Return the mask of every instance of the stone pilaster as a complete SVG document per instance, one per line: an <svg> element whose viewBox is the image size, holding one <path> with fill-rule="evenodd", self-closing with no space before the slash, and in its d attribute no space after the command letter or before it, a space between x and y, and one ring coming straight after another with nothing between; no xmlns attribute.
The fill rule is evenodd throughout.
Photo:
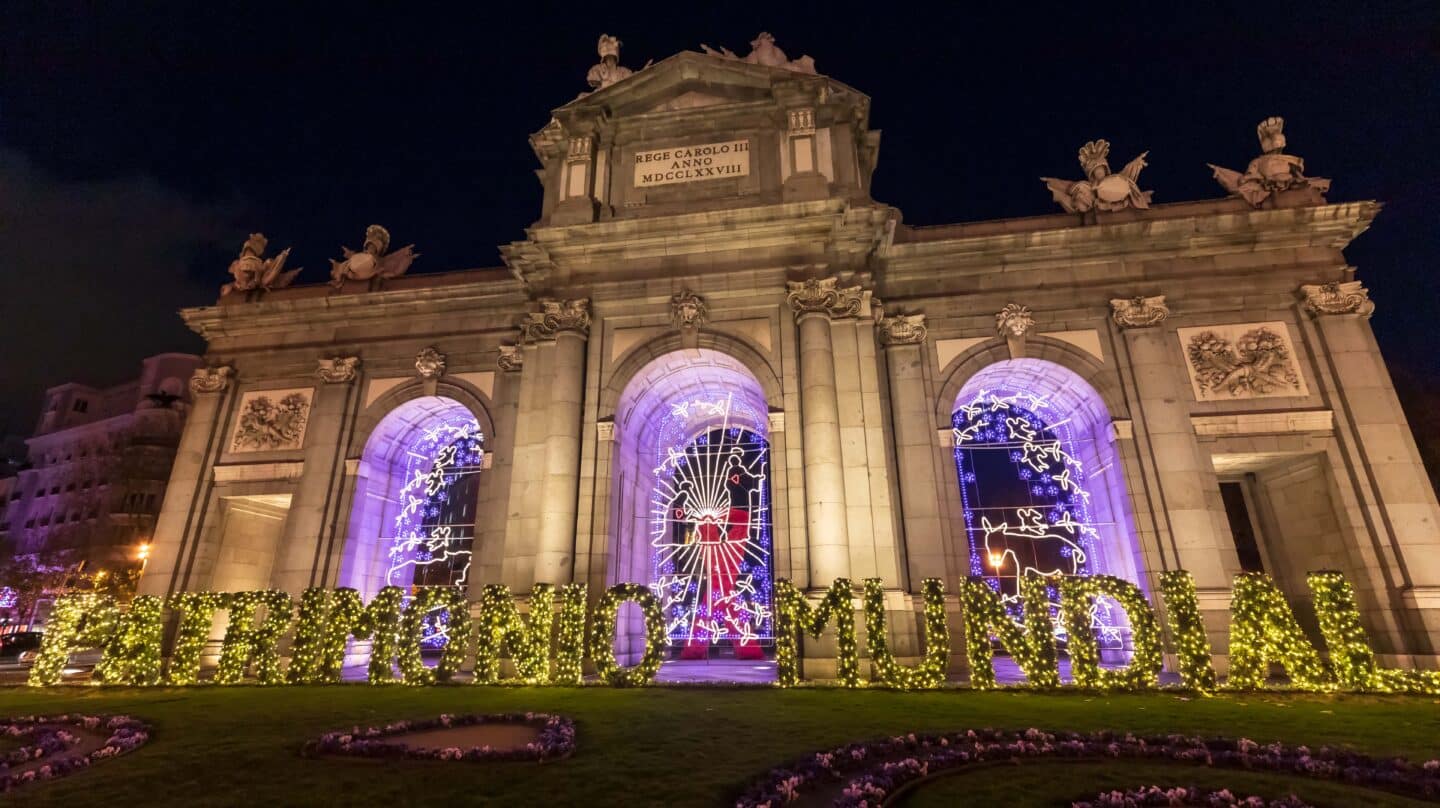
<svg viewBox="0 0 1440 808"><path fill-rule="evenodd" d="M1142 424L1149 451L1140 446L1142 458L1153 465L1159 489L1164 524L1169 525L1169 545L1161 554L1193 575L1214 650L1223 655L1227 627L1230 580L1240 567L1220 496L1219 482L1209 458L1199 446L1190 417L1188 381L1169 346L1170 332L1160 326L1169 315L1163 297L1112 301L1112 319L1122 329L1137 390L1135 424Z"/></svg>
<svg viewBox="0 0 1440 808"><path fill-rule="evenodd" d="M788 302L795 314L799 331L801 408L810 580L812 588L826 588L835 578L850 577L849 533L831 321L831 316L855 316L862 306L860 287L840 288L835 278L789 283Z"/></svg>
<svg viewBox="0 0 1440 808"><path fill-rule="evenodd" d="M585 348L590 326L589 300L541 301L542 311L530 314L522 328L522 337L536 344L538 352L547 355L540 365L548 367L548 385L542 394L545 432L541 474L538 533L534 563L534 581L558 584L570 583L573 575L581 445L581 421L584 386ZM522 376L529 371L530 363L527 356Z"/></svg>
<svg viewBox="0 0 1440 808"><path fill-rule="evenodd" d="M1440 510L1368 320L1375 308L1359 281L1301 286L1302 308L1311 315L1337 389L1336 435L1351 438L1341 444L1362 484L1359 489L1362 506L1370 512L1366 520L1380 539L1382 569L1362 571L1378 579L1378 586L1396 595L1411 637L1394 645L1415 650L1428 668L1440 661Z"/></svg>
<svg viewBox="0 0 1440 808"><path fill-rule="evenodd" d="M879 339L885 350L900 496L900 509L910 586L913 590L925 577L939 577L947 574L935 463L934 434L923 377L924 348L928 333L923 314L886 317L879 321Z"/></svg>
<svg viewBox="0 0 1440 808"><path fill-rule="evenodd" d="M328 539L326 526L336 521L333 517L341 495L345 472L343 452L358 386L360 359L354 356L319 359L316 376L320 384L313 403L308 424L304 454L304 472L298 479L286 520L270 585L298 597L306 587L319 585L320 563L324 544Z"/></svg>
<svg viewBox="0 0 1440 808"><path fill-rule="evenodd" d="M151 553L137 590L138 594L164 595L185 588L189 556L199 530L202 513L211 486L210 469L225 440L222 431L225 409L234 393L234 370L229 365L197 369L189 382L193 399L172 468L167 490L151 544Z"/></svg>

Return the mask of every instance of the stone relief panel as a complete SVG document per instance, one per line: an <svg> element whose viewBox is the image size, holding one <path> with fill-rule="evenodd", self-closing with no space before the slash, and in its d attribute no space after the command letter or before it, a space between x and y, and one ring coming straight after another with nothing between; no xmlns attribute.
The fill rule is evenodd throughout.
<svg viewBox="0 0 1440 808"><path fill-rule="evenodd" d="M1196 399L1200 401L1221 401L1273 397L1304 397L1310 392L1300 371L1292 339L1284 322L1276 322L1229 324L1177 329Z"/></svg>
<svg viewBox="0 0 1440 808"><path fill-rule="evenodd" d="M313 388L292 389L254 391L246 393L241 398L238 418L229 446L231 453L294 450L302 447L312 403Z"/></svg>

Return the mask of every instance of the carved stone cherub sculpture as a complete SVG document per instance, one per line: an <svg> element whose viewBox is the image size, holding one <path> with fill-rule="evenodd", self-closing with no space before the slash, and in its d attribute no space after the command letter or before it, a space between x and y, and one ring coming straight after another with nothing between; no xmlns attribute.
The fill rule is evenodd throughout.
<svg viewBox="0 0 1440 808"><path fill-rule="evenodd" d="M300 271L300 267L287 272L283 271L285 262L290 252L287 248L268 260L263 257L268 241L263 233L251 233L244 243L238 257L229 265L229 271L235 280L221 287L221 295L225 296L235 292L247 292L259 289L268 290L288 287Z"/></svg>
<svg viewBox="0 0 1440 808"><path fill-rule="evenodd" d="M748 63L780 68L808 74L816 74L815 63L812 57L805 55L795 60L789 60L785 52L776 45L773 35L767 32L761 32L750 43L752 50L746 57L740 57L727 48L722 47L718 51L702 43L701 48L704 53L713 56L743 61Z"/></svg>
<svg viewBox="0 0 1440 808"><path fill-rule="evenodd" d="M601 61L589 69L587 76L587 83L597 90L605 88L632 75L633 71L619 64L619 52L622 44L618 38L603 33L599 38L597 49Z"/></svg>
<svg viewBox="0 0 1440 808"><path fill-rule="evenodd" d="M331 285L341 287L346 280L366 280L374 278L392 278L406 274L413 260L420 255L414 251L413 243L386 255L391 236L386 229L379 225L372 225L367 228L362 250L357 252L342 246L343 260L337 261L332 259Z"/></svg>
<svg viewBox="0 0 1440 808"><path fill-rule="evenodd" d="M1137 184L1140 173L1147 164L1144 159L1149 152L1143 152L1124 166L1120 173L1111 173L1108 161L1110 145L1105 139L1085 143L1079 150L1078 157L1087 179L1072 181L1042 177L1057 203L1068 213L1087 213L1093 211L1115 211L1127 208L1148 209L1152 191L1141 191Z"/></svg>
<svg viewBox="0 0 1440 808"><path fill-rule="evenodd" d="M1212 164L1207 164L1213 171L1215 180L1231 194L1243 198L1252 206L1257 208L1283 191L1308 188L1322 195L1329 190L1331 179L1304 177L1304 160L1297 156L1284 154L1286 139L1283 133L1284 119L1275 115L1260 122L1256 128L1263 154L1252 160L1244 174Z"/></svg>

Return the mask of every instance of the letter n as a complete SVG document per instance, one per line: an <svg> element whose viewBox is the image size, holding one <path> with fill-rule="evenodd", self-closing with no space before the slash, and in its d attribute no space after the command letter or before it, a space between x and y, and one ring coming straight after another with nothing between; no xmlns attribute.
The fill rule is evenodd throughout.
<svg viewBox="0 0 1440 808"><path fill-rule="evenodd" d="M303 593L287 679L292 684L340 683L347 640L364 610L359 594L355 589L346 587L332 590L313 586Z"/></svg>
<svg viewBox="0 0 1440 808"><path fill-rule="evenodd" d="M549 683L550 650L554 612L554 587L547 583L535 583L531 591L528 619L522 617L507 585L487 585L482 593L474 680L475 684L493 684L499 681L502 648L508 649L515 665L518 678L527 684L537 685Z"/></svg>

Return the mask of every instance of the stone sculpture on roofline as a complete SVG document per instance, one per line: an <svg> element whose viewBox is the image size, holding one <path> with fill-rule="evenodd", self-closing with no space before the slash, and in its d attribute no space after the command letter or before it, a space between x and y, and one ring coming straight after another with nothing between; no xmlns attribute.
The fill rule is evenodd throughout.
<svg viewBox="0 0 1440 808"><path fill-rule="evenodd" d="M1323 203L1331 183L1330 179L1305 177L1304 172L1304 160L1298 156L1284 154L1286 139L1283 132L1284 122L1283 117L1273 116L1259 122L1257 132L1263 154L1253 159L1243 173L1210 164L1215 180L1231 194L1242 198L1253 207L1260 208L1268 202L1273 208L1283 194L1290 191L1310 191L1301 195L1305 204Z"/></svg>
<svg viewBox="0 0 1440 808"><path fill-rule="evenodd" d="M235 280L221 287L222 298L234 292L248 292L259 290L281 289L290 286L301 268L284 272L284 266L291 249L287 248L268 260L263 257L268 241L263 233L251 233L244 243L238 257L229 265L229 271Z"/></svg>
<svg viewBox="0 0 1440 808"><path fill-rule="evenodd" d="M792 61L775 43L775 38L769 32L761 32L750 43L752 50L747 56L742 58L727 48L721 47L718 51L702 43L701 48L704 53L712 56L785 69L812 75L816 74L814 58L804 54L798 59Z"/></svg>
<svg viewBox="0 0 1440 808"><path fill-rule="evenodd" d="M1055 200L1066 212L1086 214L1095 211L1116 211L1129 208L1148 209L1153 191L1141 191L1138 186L1138 177L1147 164L1145 160L1148 151L1142 153L1125 165L1119 173L1112 173L1108 161L1110 144L1104 139L1087 143L1079 149L1078 159L1086 175L1085 179L1074 181L1045 177L1040 178L1047 185Z"/></svg>
<svg viewBox="0 0 1440 808"><path fill-rule="evenodd" d="M381 225L372 225L367 228L362 250L358 252L342 246L343 259L339 261L332 259L331 284L338 288L349 280L367 280L399 277L407 272L414 259L419 256L412 244L386 254L390 241L390 233Z"/></svg>

